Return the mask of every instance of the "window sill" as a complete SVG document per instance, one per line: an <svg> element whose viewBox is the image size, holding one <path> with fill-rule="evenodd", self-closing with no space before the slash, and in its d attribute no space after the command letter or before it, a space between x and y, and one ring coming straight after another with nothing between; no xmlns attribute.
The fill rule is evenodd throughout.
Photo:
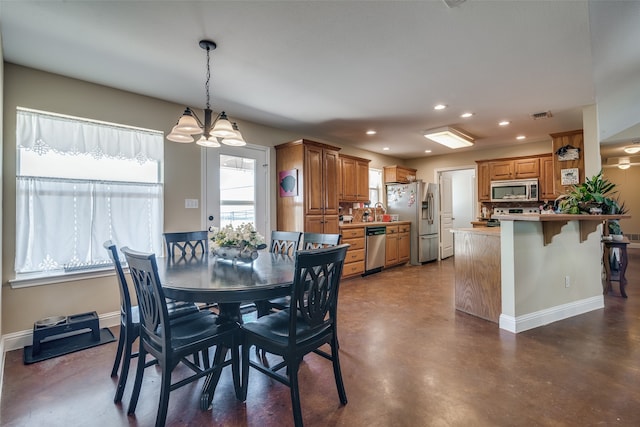
<svg viewBox="0 0 640 427"><path fill-rule="evenodd" d="M75 281L103 277L113 276L115 273L113 266L103 268L98 268L89 270L73 272L58 272L46 274L41 273L23 274L18 277L9 280L8 282L12 289L16 289Z"/></svg>

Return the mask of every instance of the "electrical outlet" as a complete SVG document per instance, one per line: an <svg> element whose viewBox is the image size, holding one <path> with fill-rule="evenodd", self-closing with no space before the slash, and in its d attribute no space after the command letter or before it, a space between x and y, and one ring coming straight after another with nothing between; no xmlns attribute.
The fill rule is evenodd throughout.
<svg viewBox="0 0 640 427"><path fill-rule="evenodd" d="M565 288L569 288L570 286L570 276L565 276Z"/></svg>

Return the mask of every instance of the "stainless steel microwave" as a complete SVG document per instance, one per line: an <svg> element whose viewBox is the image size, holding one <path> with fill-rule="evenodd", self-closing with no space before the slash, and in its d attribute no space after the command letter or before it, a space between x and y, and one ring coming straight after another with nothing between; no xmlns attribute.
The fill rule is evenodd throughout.
<svg viewBox="0 0 640 427"><path fill-rule="evenodd" d="M491 202L512 202L537 201L539 197L538 188L538 179L523 179L519 180L491 181Z"/></svg>

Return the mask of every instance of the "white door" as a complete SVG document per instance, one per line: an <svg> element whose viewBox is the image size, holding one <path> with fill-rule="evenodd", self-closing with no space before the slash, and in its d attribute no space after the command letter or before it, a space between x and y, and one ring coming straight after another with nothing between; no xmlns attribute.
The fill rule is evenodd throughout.
<svg viewBox="0 0 640 427"><path fill-rule="evenodd" d="M206 148L205 155L203 179L204 216L203 221L206 228L213 226L219 228L228 224L238 225L242 223L253 222L257 231L268 240L269 224L269 173L268 160L269 152L267 147L251 146L247 145L242 147L223 146L218 148Z"/></svg>
<svg viewBox="0 0 640 427"><path fill-rule="evenodd" d="M446 174L440 174L439 184L440 194L440 236L441 240L440 245L440 259L448 258L454 254L453 240L453 234L451 230L453 226L453 212L452 189L452 178Z"/></svg>

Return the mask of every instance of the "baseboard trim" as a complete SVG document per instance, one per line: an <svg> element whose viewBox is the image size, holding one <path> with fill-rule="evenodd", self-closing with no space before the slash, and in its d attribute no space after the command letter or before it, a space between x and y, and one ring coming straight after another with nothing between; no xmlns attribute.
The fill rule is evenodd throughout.
<svg viewBox="0 0 640 427"><path fill-rule="evenodd" d="M19 331L3 335L1 340L3 360L2 367L4 366L4 353L6 352L24 348L26 346L33 344L33 329ZM99 323L101 328L108 327L120 326L120 311L116 312L106 313L99 316Z"/></svg>
<svg viewBox="0 0 640 427"><path fill-rule="evenodd" d="M604 308L604 297L600 295L581 300L576 301L516 317L510 316L503 314L500 315L499 323L500 329L506 330L510 332L517 333L552 323L561 320L591 311Z"/></svg>

